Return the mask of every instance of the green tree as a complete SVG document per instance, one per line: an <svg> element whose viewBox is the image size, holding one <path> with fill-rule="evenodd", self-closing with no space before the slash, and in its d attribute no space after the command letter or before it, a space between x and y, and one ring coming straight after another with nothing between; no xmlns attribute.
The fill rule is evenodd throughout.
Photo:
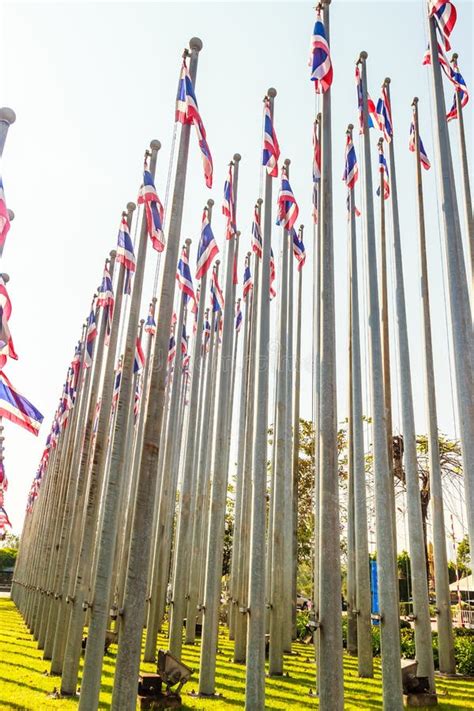
<svg viewBox="0 0 474 711"><path fill-rule="evenodd" d="M18 551L17 549L4 547L5 548L0 548L0 570L5 570L5 569L14 567Z"/></svg>

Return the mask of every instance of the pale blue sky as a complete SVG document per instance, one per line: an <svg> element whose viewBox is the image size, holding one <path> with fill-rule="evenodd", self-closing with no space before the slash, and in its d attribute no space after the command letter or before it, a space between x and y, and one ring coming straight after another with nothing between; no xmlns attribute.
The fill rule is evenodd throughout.
<svg viewBox="0 0 474 711"><path fill-rule="evenodd" d="M315 103L307 62L314 17L313 3L6 3L0 5L0 105L11 106L18 115L6 142L2 169L8 205L17 213L4 252L1 270L9 272L13 314L10 324L20 361L8 364L6 371L16 386L46 415L39 439L6 422L6 467L10 482L6 506L16 530L21 526L27 491L35 471L68 365L94 290L99 281L104 257L115 244L121 210L129 200L135 200L141 177L143 151L153 137L162 141L155 184L164 201L173 128L174 103L182 49L194 34L203 40L196 91L215 166L214 189L208 192L203 181L200 155L194 133L192 137L182 238L193 238L191 261L194 265L202 206L210 196L216 201L214 229L219 245L223 245L222 189L229 160L237 150L241 155L237 222L242 232L241 255L248 249L253 205L260 192L261 100L268 86L276 86L275 125L283 157L291 158L291 182L306 229L305 240L309 256L305 270L303 416L310 414L311 224L311 134ZM339 419L346 417L347 304L346 211L342 174L346 123L357 123L354 62L362 48L368 51L369 92L377 100L383 78L390 75L392 96L417 427L424 432L418 257L413 157L407 149L412 97L420 96L420 130L429 157L433 160L429 70L421 65L427 35L423 0L400 2L335 2L331 5L331 45L334 69L333 102L333 132ZM447 350L434 169L424 174L440 427L454 434ZM468 86L472 85L472 4L457 0L458 22L451 39ZM155 256L149 249L144 299L151 297ZM472 153L472 103L465 114L468 145ZM458 178L457 125L454 121L450 129ZM281 236L275 227L273 238L277 252ZM373 131L373 167L376 163L376 135ZM395 401L394 425L398 428L399 416ZM358 135L354 143L360 156ZM448 103L453 92L447 87Z"/></svg>

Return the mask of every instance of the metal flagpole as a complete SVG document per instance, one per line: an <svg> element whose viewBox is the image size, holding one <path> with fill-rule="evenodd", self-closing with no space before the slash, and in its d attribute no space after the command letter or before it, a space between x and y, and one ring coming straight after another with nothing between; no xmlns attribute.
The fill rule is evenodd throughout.
<svg viewBox="0 0 474 711"><path fill-rule="evenodd" d="M215 693L215 669L222 570L223 538L228 472L225 467L228 446L227 399L231 381L231 363L234 325L233 277L234 257L237 240L237 234L227 241L226 281L225 288L222 341L217 395L215 427L211 466L212 488L211 486L207 555L205 578L200 674L199 679L199 693L207 696ZM237 153L233 155L234 169L233 179L234 201L234 215L236 215L239 163L242 157Z"/></svg>
<svg viewBox="0 0 474 711"><path fill-rule="evenodd" d="M285 524L284 547L284 569L286 573L283 578L284 603L283 610L284 619L283 638L283 648L286 653L291 653L293 634L293 615L296 623L296 596L293 598L293 580L291 572L293 568L293 431L292 423L293 411L293 350L294 338L293 334L294 316L294 297L293 293L294 285L293 235L289 232L287 247L288 256L287 321L287 356L285 366L287 377L286 416L286 435L285 458L286 462L285 485L285 495L284 520Z"/></svg>
<svg viewBox="0 0 474 711"><path fill-rule="evenodd" d="M252 492L249 577L249 616L248 621L246 683L245 707L247 711L261 711L265 705L265 541L267 478L267 437L268 415L270 317L270 263L272 216L272 177L266 172L265 179L263 241L260 280L260 291L257 310L258 316L255 320L256 338L256 377L253 427L254 431L252 469ZM271 87L267 93L270 114L273 119L276 90Z"/></svg>
<svg viewBox="0 0 474 711"><path fill-rule="evenodd" d="M145 428L142 454L139 473L124 597L124 614L121 627L121 642L118 652L112 703L112 709L134 708L136 700L136 689L144 616L147 579L147 565L150 553L150 540L148 534L153 519L154 496L160 447L159 439L161 430L165 389L166 361L169 333L166 327L157 329L148 407ZM158 312L162 324L171 324L175 285L175 278L184 201L187 162L191 126L187 123L181 130L174 191L169 224L164 266L160 274L160 292ZM190 57L189 75L195 87L198 57L202 44L200 39L193 37L190 41Z"/></svg>
<svg viewBox="0 0 474 711"><path fill-rule="evenodd" d="M437 414L430 308L423 193L420 157L418 109L418 100L416 97L412 102L415 144L418 218L421 276L421 292L423 312L423 344L425 380L425 397L428 426L428 442L433 538L437 621L440 671L449 674L455 674L454 644L449 584L443 497L439 449Z"/></svg>
<svg viewBox="0 0 474 711"><path fill-rule="evenodd" d="M354 472L354 444L353 440L354 434L353 393L352 326L352 295L350 287L351 274L349 262L348 319L348 407L347 447L348 455L347 522L347 652L351 655L357 655L357 612L356 565L355 518L355 495ZM349 250L350 248L350 234L349 236Z"/></svg>
<svg viewBox="0 0 474 711"><path fill-rule="evenodd" d="M16 116L15 112L11 109L3 106L0 110L0 157L2 156L9 128L16 120Z"/></svg>
<svg viewBox="0 0 474 711"><path fill-rule="evenodd" d="M354 480L354 510L355 532L357 621L358 667L359 677L373 677L373 671L371 621L371 603L367 520L365 462L364 450L361 349L360 342L359 290L354 192L352 188L349 192L350 228L350 265L351 313L350 317L351 327L352 413L352 449ZM353 125L349 123L348 130L352 138Z"/></svg>
<svg viewBox="0 0 474 711"><path fill-rule="evenodd" d="M367 100L367 76L366 61L368 56L366 52L361 52L360 57L363 99L364 173L365 203L365 226L367 245L367 266L369 293L369 323L372 402L376 524L377 540L377 563L380 605L380 622L382 649L382 665L383 699L385 708L395 711L403 709L400 658L399 623L398 582L396 573L393 528L393 519L395 514L391 506L391 491L393 484L387 448L387 433L385 409L381 330L378 286L371 160Z"/></svg>
<svg viewBox="0 0 474 711"><path fill-rule="evenodd" d="M472 326L466 275L461 238L456 192L446 115L444 92L442 84L441 69L438 59L437 39L434 18L430 17L429 28L433 89L435 101L435 147L439 168L438 172L439 186L443 206L442 215L446 245L446 254L454 361L456 377L457 405L458 409L462 450L464 479L469 534L472 548L474 543L474 400Z"/></svg>
<svg viewBox="0 0 474 711"><path fill-rule="evenodd" d="M111 409L112 404L115 378L114 370L122 308L125 273L124 265L120 262L116 288L114 310L104 370L107 375L103 380L100 396L100 408L95 436L91 438L89 448L84 447L81 464L88 477L85 493L83 518L77 564L72 576L71 587L72 594L68 596L71 609L64 656L61 686L61 695L74 695L76 691L82 645L82 636L85 614L89 606L91 566L99 507L99 499L102 488L106 461ZM128 203L126 216L129 227L136 207L134 203Z"/></svg>

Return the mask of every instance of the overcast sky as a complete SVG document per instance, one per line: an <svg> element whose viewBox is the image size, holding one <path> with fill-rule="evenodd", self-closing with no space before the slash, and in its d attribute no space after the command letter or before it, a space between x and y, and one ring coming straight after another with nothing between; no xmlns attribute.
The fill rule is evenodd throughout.
<svg viewBox="0 0 474 711"><path fill-rule="evenodd" d="M306 229L307 264L305 268L302 415L311 415L311 343L310 336L312 255L311 200L311 135L316 101L307 63L314 18L313 2L272 3L2 3L0 7L0 105L12 107L18 116L7 137L2 168L7 203L17 214L6 243L1 270L9 273L13 313L10 324L19 360L7 363L6 372L16 387L44 413L45 421L39 438L6 422L6 467L10 485L5 504L16 531L21 528L27 492L35 472L68 366L107 254L115 245L121 211L129 200L137 200L144 150L154 137L164 144L158 158L156 186L164 201L174 126L174 104L182 50L193 35L202 38L196 92L214 162L214 188L206 190L196 136L192 133L182 238L191 237L193 273L203 203L211 196L216 202L214 232L222 249L225 225L220 209L228 161L237 150L241 155L237 225L242 232L240 256L249 249L253 205L260 192L260 167L262 99L268 87L276 86L275 126L284 159L291 158L291 182ZM392 98L417 430L425 432L422 368L418 250L413 155L407 150L412 97L420 97L420 131L428 154L434 164L432 129L430 72L421 62L427 43L424 1L368 2L335 0L331 6L331 46L334 69L333 100L333 154L339 420L345 419L347 408L347 239L345 189L341 181L346 125L357 122L354 63L361 49L368 50L369 92L377 100L383 78L390 75ZM424 176L431 291L440 428L455 435L448 352L435 168ZM451 39L468 87L472 85L472 4L457 0L458 22ZM156 252L148 250L144 304L152 296ZM457 121L450 126L456 174L459 181ZM399 430L398 378L394 375L394 428ZM472 155L472 114L470 103L465 116L468 147ZM272 237L276 255L282 239L276 226ZM378 134L372 131L374 170ZM450 106L453 91L449 85L445 93ZM356 203L363 208L358 182ZM359 137L354 144L360 157ZM391 308L395 299L390 285Z"/></svg>

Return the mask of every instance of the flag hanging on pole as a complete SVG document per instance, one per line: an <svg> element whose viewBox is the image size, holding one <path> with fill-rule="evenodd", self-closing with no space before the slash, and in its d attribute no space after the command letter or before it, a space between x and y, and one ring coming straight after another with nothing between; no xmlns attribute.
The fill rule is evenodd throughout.
<svg viewBox="0 0 474 711"><path fill-rule="evenodd" d="M304 244L300 235L294 228L291 231L293 247L293 253L298 262L298 271L301 271L305 263L306 258L306 254Z"/></svg>
<svg viewBox="0 0 474 711"><path fill-rule="evenodd" d="M431 165L424 148L423 143L420 136L418 138L419 143L420 161L421 164L425 170L430 169ZM415 127L413 121L410 126L409 149L412 152L416 152L415 139Z"/></svg>
<svg viewBox="0 0 474 711"><path fill-rule="evenodd" d="M124 265L125 272L124 294L131 294L131 276L134 271L135 273L136 264L133 246L129 231L126 215L122 215L121 223L118 235L118 240L116 261Z"/></svg>
<svg viewBox="0 0 474 711"><path fill-rule="evenodd" d="M172 362L175 356L176 352L176 343L175 338L173 334L172 333L169 340L168 355L168 363Z"/></svg>
<svg viewBox="0 0 474 711"><path fill-rule="evenodd" d="M8 358L18 359L14 346L9 327L8 322L10 318L12 309L11 303L3 277L0 274L0 371L5 365Z"/></svg>
<svg viewBox="0 0 474 711"><path fill-rule="evenodd" d="M353 189L358 179L358 167L355 149L353 143L350 133L348 131L346 140L345 159L345 164L342 178L349 190Z"/></svg>
<svg viewBox="0 0 474 711"><path fill-rule="evenodd" d="M134 358L133 371L134 374L138 373L142 371L145 365L145 355L143 351L142 346L141 339L137 336L135 354Z"/></svg>
<svg viewBox="0 0 474 711"><path fill-rule="evenodd" d="M229 167L229 173L224 185L224 199L222 208L222 212L226 218L226 239L229 240L236 234L235 211L235 198L233 184L233 163L231 163Z"/></svg>
<svg viewBox="0 0 474 711"><path fill-rule="evenodd" d="M145 210L148 236L151 240L153 248L158 252L162 252L165 246L163 229L164 209L162 204L157 194L153 178L148 168L147 157L145 157L143 179L143 183L140 189L137 202L145 205Z"/></svg>
<svg viewBox="0 0 474 711"><path fill-rule="evenodd" d="M240 305L240 300L238 300L236 304L236 308L235 329L238 334L239 333L241 329L243 317Z"/></svg>
<svg viewBox="0 0 474 711"><path fill-rule="evenodd" d="M222 313L224 308L224 297L220 286L218 282L216 271L213 271L210 288L211 298L211 304L213 312L217 312L218 311Z"/></svg>
<svg viewBox="0 0 474 711"><path fill-rule="evenodd" d="M286 169L284 166L281 172L281 185L278 197L278 214L276 224L289 231L293 228L294 224L297 219L299 212L298 206L290 185Z"/></svg>
<svg viewBox="0 0 474 711"><path fill-rule="evenodd" d="M312 70L311 75L311 81L315 81L315 92L319 94L325 93L331 86L333 79L333 71L329 45L327 40L325 27L321 17L321 13L318 8L311 43L311 55L309 64Z"/></svg>
<svg viewBox="0 0 474 711"><path fill-rule="evenodd" d="M207 350L211 335L211 326L209 320L206 318L203 325L203 352Z"/></svg>
<svg viewBox="0 0 474 711"><path fill-rule="evenodd" d="M449 38L456 23L457 19L457 13L455 5L449 0L429 0L429 17L435 17L436 26L443 39L446 51L451 49Z"/></svg>
<svg viewBox="0 0 474 711"><path fill-rule="evenodd" d="M201 279L206 274L219 250L209 221L207 207L203 211L201 231L201 238L198 246L197 257L197 262L196 279Z"/></svg>
<svg viewBox="0 0 474 711"><path fill-rule="evenodd" d="M313 125L313 169L312 167L313 181L312 208L313 221L316 225L318 221L319 197L321 181L321 148L318 133L318 123L316 120Z"/></svg>
<svg viewBox="0 0 474 711"><path fill-rule="evenodd" d="M389 179L389 175L387 163L384 154L382 145L379 145L379 172L382 177L383 189L383 196L384 200L388 199L390 192ZM377 189L377 195L380 196L380 185Z"/></svg>
<svg viewBox="0 0 474 711"><path fill-rule="evenodd" d="M359 65L356 65L355 70L355 76L357 93L360 134L363 134L364 130L364 119L363 102L362 79L359 67ZM376 108L374 103L367 90L368 125L370 129L375 127L380 129Z"/></svg>
<svg viewBox="0 0 474 711"><path fill-rule="evenodd" d="M270 177L278 177L278 161L280 154L279 144L277 139L270 110L270 100L265 96L264 103L264 129L263 144L262 165L266 167L267 172Z"/></svg>
<svg viewBox="0 0 474 711"><path fill-rule="evenodd" d="M247 260L245 267L243 281L243 298L245 299L247 295L253 287L253 282L249 263Z"/></svg>
<svg viewBox="0 0 474 711"><path fill-rule="evenodd" d="M84 356L84 367L87 368L91 367L93 359L94 342L97 336L97 331L96 320L95 316L94 305L93 305L87 321L86 339L86 344Z"/></svg>
<svg viewBox="0 0 474 711"><path fill-rule="evenodd" d="M454 55L451 62L451 67L450 76L455 86L455 93L453 99L453 103L447 115L447 121L458 118L458 112L457 107L456 94L459 94L460 101L462 109L469 102L469 95L465 81L459 70L456 55Z"/></svg>
<svg viewBox="0 0 474 711"><path fill-rule="evenodd" d="M156 323L154 318L154 314L153 303L150 303L149 311L144 328L145 332L149 334L150 336L155 335L156 331Z"/></svg>
<svg viewBox="0 0 474 711"><path fill-rule="evenodd" d="M192 81L187 66L186 61L184 58L177 93L175 120L183 125L188 124L194 124L197 133L199 146L201 150L203 163L205 182L208 188L212 188L213 170L213 162L209 147L206 138L206 132L200 115Z"/></svg>
<svg viewBox="0 0 474 711"><path fill-rule="evenodd" d="M120 357L116 368L115 375L113 392L112 401L112 413L114 412L117 406L119 399L121 383L122 372L122 368L123 364L122 361L122 357Z"/></svg>
<svg viewBox="0 0 474 711"><path fill-rule="evenodd" d="M181 353L184 355L182 356L186 355L187 351L188 343L188 339L186 331L186 327L184 323L183 323L182 327L181 340Z"/></svg>
<svg viewBox="0 0 474 711"><path fill-rule="evenodd" d="M276 295L276 291L273 285L276 278L276 273L273 249L271 249L270 260L270 300L272 300Z"/></svg>
<svg viewBox="0 0 474 711"><path fill-rule="evenodd" d="M185 304L190 298L195 300L195 296L189 264L186 248L183 248L180 259L178 263L178 267L176 277L179 289L185 294Z"/></svg>
<svg viewBox="0 0 474 711"><path fill-rule="evenodd" d="M104 317L106 321L105 343L107 344L110 337L114 306L114 297L111 277L107 264L104 269L103 278L98 290L97 305L98 306L104 309Z"/></svg>
<svg viewBox="0 0 474 711"><path fill-rule="evenodd" d="M254 218L252 224L252 250L260 259L262 256L262 244L263 246L259 211L257 206L255 206L254 211Z"/></svg>
<svg viewBox="0 0 474 711"><path fill-rule="evenodd" d="M0 175L0 253L1 255L10 227L10 221L7 208L2 178Z"/></svg>
<svg viewBox="0 0 474 711"><path fill-rule="evenodd" d="M376 110L379 128L382 132L387 143L390 143L393 135L393 128L390 102L387 90L385 86L383 86L381 92L381 96L378 101Z"/></svg>
<svg viewBox="0 0 474 711"><path fill-rule="evenodd" d="M23 396L16 390L7 377L4 372L0 371L0 415L29 431L37 436L44 416Z"/></svg>
<svg viewBox="0 0 474 711"><path fill-rule="evenodd" d="M0 535L4 535L7 526L11 528L12 526L7 514L6 510L1 505L0 510Z"/></svg>
<svg viewBox="0 0 474 711"><path fill-rule="evenodd" d="M3 460L1 460L0 463L0 487L2 490L6 492L8 488L8 480L6 476L4 464Z"/></svg>

